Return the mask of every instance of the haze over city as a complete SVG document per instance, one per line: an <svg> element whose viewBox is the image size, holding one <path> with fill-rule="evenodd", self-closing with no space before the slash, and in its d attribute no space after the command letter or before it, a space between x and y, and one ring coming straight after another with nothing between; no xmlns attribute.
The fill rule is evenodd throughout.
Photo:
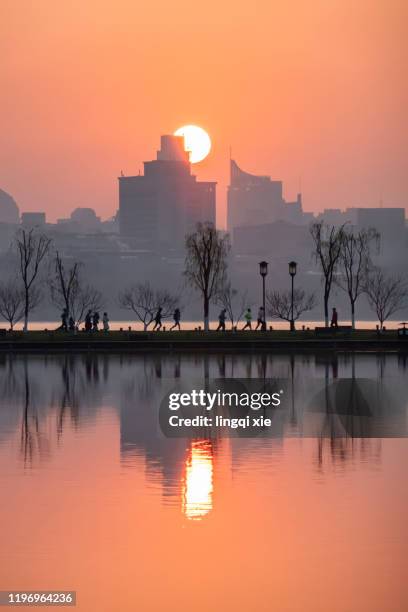
<svg viewBox="0 0 408 612"><path fill-rule="evenodd" d="M304 211L364 206L407 207L405 170L407 131L405 116L408 92L402 64L408 50L405 34L408 7L402 2L361 1L357 3L319 0L311 4L302 0L294 3L209 1L202 7L183 0L169 3L162 0L142 7L131 1L116 2L24 3L4 0L1 7L0 46L2 69L0 175L0 187L14 196L22 211L44 210L51 222L79 206L94 208L103 219L114 215L118 207L117 178L122 170L126 175L139 174L145 159L154 159L159 134L166 134L187 123L203 126L211 136L213 147L210 155L193 169L200 181L217 181L217 221L220 228L226 225L226 188L229 178L229 151L247 171L284 181L286 199L292 200L302 191Z"/></svg>

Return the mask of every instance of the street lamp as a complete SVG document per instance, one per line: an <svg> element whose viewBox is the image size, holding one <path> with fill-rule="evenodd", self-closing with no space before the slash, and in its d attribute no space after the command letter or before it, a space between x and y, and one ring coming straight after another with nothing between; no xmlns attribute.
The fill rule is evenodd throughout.
<svg viewBox="0 0 408 612"><path fill-rule="evenodd" d="M294 277L296 274L297 268L297 264L295 261L291 261L290 263L289 261L289 273L291 277L291 316L290 327L291 331L295 331L294 314Z"/></svg>
<svg viewBox="0 0 408 612"><path fill-rule="evenodd" d="M262 260L259 264L259 270L261 277L262 275L263 293L263 313L262 330L266 332L266 319L265 298L265 277L267 276L268 272L268 262Z"/></svg>

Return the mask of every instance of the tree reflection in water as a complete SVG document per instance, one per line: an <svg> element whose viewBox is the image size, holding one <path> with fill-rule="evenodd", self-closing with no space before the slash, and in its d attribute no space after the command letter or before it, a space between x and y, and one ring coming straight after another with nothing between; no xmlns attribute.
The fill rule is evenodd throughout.
<svg viewBox="0 0 408 612"><path fill-rule="evenodd" d="M26 356L23 363L24 370L23 383L23 409L21 425L21 454L23 459L24 467L30 466L36 453L43 456L45 437L40 433L39 419L35 404L32 400L31 386L29 378L27 362Z"/></svg>
<svg viewBox="0 0 408 612"><path fill-rule="evenodd" d="M325 454L329 457L331 465L344 467L347 463L352 463L356 460L377 464L381 457L381 439L374 438L372 411L378 403L378 399L375 395L376 385L374 381L364 380L360 381L356 376L356 355L352 353L346 356L345 361L351 368L351 377L338 380L338 356L334 353L325 364L325 380L324 393L320 395L320 401L323 405L321 411L324 415L320 434L317 438L317 458L316 463L319 471L322 471L325 464ZM332 373L332 379L330 379L330 368ZM384 391L381 398L384 399Z"/></svg>
<svg viewBox="0 0 408 612"><path fill-rule="evenodd" d="M66 427L78 429L96 421L107 409L117 413L120 427L120 451L122 459L134 450L146 457L146 462L160 471L169 486L177 473L178 488L183 472L183 505L187 515L194 506L190 501L198 496L195 473L202 473L203 483L209 482L208 474L212 474L214 451L209 442L192 443L185 466L184 443L158 437L158 409L167 389L177 381L185 382L196 381L205 389L216 379L227 384L229 378L244 378L251 375L265 383L271 378L286 379L288 392L285 403L273 415L275 439L306 436L315 438L317 447L316 462L319 467L335 463L342 467L353 460L378 462L381 450L380 443L371 439L380 437L384 427L406 434L406 361L404 356L380 355L373 354L342 356L335 354L284 354L263 352L240 354L126 354L114 355L93 353L44 355L7 355L0 358L0 415L10 432L18 430L23 465L28 466L37 458L45 458L61 443ZM244 457L246 444L243 439L238 452ZM7 427L0 433L0 442L5 438ZM385 365L392 378L385 376ZM265 444L260 437L256 444ZM203 431L203 440L209 435Z"/></svg>

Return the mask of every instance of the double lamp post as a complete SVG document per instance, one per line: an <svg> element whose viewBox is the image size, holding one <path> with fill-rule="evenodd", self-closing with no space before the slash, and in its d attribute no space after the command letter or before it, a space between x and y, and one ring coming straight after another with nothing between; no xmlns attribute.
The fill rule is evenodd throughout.
<svg viewBox="0 0 408 612"><path fill-rule="evenodd" d="M268 273L268 262L262 260L259 264L259 271L262 278L262 297L263 313L262 330L266 332L266 310L265 287L265 279ZM293 331L295 330L294 317L294 277L297 271L297 264L294 260L289 263L289 274L291 277L291 309L290 330Z"/></svg>

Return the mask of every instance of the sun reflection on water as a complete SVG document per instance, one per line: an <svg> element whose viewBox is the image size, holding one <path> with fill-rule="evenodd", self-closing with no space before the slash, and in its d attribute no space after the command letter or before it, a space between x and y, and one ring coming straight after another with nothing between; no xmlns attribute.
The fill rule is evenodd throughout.
<svg viewBox="0 0 408 612"><path fill-rule="evenodd" d="M193 520L199 520L211 511L213 504L213 455L211 442L207 440L199 440L191 442L191 447L187 457L186 463L185 480L184 479L182 509L187 518Z"/></svg>

